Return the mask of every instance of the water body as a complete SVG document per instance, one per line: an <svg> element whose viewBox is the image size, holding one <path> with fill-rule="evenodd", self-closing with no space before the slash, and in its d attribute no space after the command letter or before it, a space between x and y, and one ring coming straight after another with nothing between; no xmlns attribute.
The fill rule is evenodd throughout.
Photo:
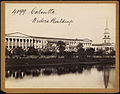
<svg viewBox="0 0 120 94"><path fill-rule="evenodd" d="M77 65L71 66L73 65L68 65L66 66L42 67L38 67L38 66L33 68L29 67L30 68L15 68L9 67L11 68L6 68L5 86L7 88L111 88L111 89L115 88L115 69L114 65Z"/></svg>

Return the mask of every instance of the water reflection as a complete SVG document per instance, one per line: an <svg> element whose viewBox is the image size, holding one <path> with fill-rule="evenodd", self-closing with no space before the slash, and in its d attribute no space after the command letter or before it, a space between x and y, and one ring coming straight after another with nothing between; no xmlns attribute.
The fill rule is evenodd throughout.
<svg viewBox="0 0 120 94"><path fill-rule="evenodd" d="M22 79L26 76L36 77L41 76L45 76L56 75L60 75L58 76L72 73L76 74L74 73L78 74L82 74L84 71L88 71L89 75L92 68L96 68L98 72L103 72L103 77L105 89L106 88L108 87L109 79L110 72L109 72L111 67L115 66L113 65L73 65L75 66L71 65L64 65L66 66L46 67L38 67L30 68L32 67L23 68L17 67L19 68L10 68L12 67L6 68L6 72L5 74L6 78L12 77L16 79Z"/></svg>
<svg viewBox="0 0 120 94"><path fill-rule="evenodd" d="M105 66L104 65L103 71L104 69L104 82L105 88L107 88L109 81L109 77L110 73L109 75L110 71L109 67Z"/></svg>
<svg viewBox="0 0 120 94"><path fill-rule="evenodd" d="M99 72L102 71L103 71L103 75L104 85L106 89L108 86L109 81L110 79L109 80L110 73L110 69L115 67L113 66L115 65L97 65L96 67Z"/></svg>

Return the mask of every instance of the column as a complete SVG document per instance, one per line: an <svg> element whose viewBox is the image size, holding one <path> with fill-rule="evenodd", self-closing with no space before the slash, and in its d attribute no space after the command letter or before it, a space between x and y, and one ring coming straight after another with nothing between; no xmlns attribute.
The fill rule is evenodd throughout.
<svg viewBox="0 0 120 94"><path fill-rule="evenodd" d="M29 38L28 45L30 48L30 40Z"/></svg>
<svg viewBox="0 0 120 94"><path fill-rule="evenodd" d="M33 38L31 41L31 45L33 48Z"/></svg>
<svg viewBox="0 0 120 94"><path fill-rule="evenodd" d="M24 48L24 39L22 39L22 48Z"/></svg>
<svg viewBox="0 0 120 94"><path fill-rule="evenodd" d="M11 37L11 48L13 48L13 39Z"/></svg>
<svg viewBox="0 0 120 94"><path fill-rule="evenodd" d="M20 46L20 38L18 42L19 42L19 48Z"/></svg>
<svg viewBox="0 0 120 94"><path fill-rule="evenodd" d="M15 37L15 48L17 48L17 39Z"/></svg>
<svg viewBox="0 0 120 94"><path fill-rule="evenodd" d="M39 39L38 42L38 48L40 48L39 43Z"/></svg>
<svg viewBox="0 0 120 94"><path fill-rule="evenodd" d="M10 40L8 37L8 49L10 48L10 44L9 46L10 42L9 44Z"/></svg>
<svg viewBox="0 0 120 94"><path fill-rule="evenodd" d="M34 47L36 48L36 40L35 38L35 43Z"/></svg>
<svg viewBox="0 0 120 94"><path fill-rule="evenodd" d="M27 48L27 39L25 39L25 48Z"/></svg>
<svg viewBox="0 0 120 94"><path fill-rule="evenodd" d="M10 48L9 45L9 37L8 40L8 50Z"/></svg>

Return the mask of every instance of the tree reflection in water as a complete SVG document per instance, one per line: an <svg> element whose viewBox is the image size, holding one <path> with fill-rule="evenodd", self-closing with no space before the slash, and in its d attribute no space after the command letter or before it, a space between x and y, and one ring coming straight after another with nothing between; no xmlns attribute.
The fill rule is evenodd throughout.
<svg viewBox="0 0 120 94"><path fill-rule="evenodd" d="M32 68L13 68L9 67L11 68L6 68L6 73L5 74L6 78L11 77L11 76L17 79L20 78L21 79L25 77L23 76L31 76L35 77L36 76L40 76L40 74L43 75L49 75L47 76L52 75L60 75L72 73L82 73L84 69L88 69L92 67L90 67L84 68L87 66L80 65L71 66L73 65L67 65L69 66L64 66L50 67L45 67L41 68L43 67L37 68L39 67L35 68L36 67Z"/></svg>
<svg viewBox="0 0 120 94"><path fill-rule="evenodd" d="M12 67L6 68L6 70L5 74L6 78L10 77L14 77L16 79L20 78L21 79L22 79L26 76L30 76L34 77L43 76L58 75L60 75L72 73L82 74L84 70L91 71L91 68L95 67L97 70L97 71L101 72L101 71L103 72L103 76L105 88L107 88L109 81L109 75L110 67L114 65L73 65L75 66L71 65L64 65L66 66L46 67L42 67L26 68L19 68L21 67L17 68L10 68Z"/></svg>

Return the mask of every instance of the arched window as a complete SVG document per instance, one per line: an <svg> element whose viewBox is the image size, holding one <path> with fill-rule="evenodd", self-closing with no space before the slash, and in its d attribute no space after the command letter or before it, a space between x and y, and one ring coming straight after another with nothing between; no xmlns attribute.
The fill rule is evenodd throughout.
<svg viewBox="0 0 120 94"><path fill-rule="evenodd" d="M109 34L108 37L109 39Z"/></svg>
<svg viewBox="0 0 120 94"><path fill-rule="evenodd" d="M106 39L106 34L105 37Z"/></svg>

